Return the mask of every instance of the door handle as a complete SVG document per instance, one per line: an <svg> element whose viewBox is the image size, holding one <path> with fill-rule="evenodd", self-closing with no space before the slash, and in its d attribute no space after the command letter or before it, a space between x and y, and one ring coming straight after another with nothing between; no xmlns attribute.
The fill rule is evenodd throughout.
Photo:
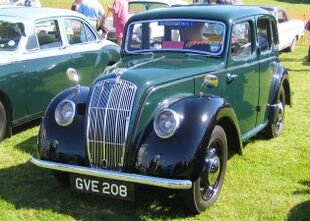
<svg viewBox="0 0 310 221"><path fill-rule="evenodd" d="M238 77L238 75L234 74L230 74L229 72L226 76L227 85L228 84L230 84L234 79Z"/></svg>

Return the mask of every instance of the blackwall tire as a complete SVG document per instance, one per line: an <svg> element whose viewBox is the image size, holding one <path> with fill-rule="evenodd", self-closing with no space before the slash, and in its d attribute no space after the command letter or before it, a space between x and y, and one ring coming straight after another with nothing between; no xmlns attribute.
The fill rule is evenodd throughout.
<svg viewBox="0 0 310 221"><path fill-rule="evenodd" d="M223 128L219 126L215 126L210 139L208 146L208 151L207 155L205 159L205 165L203 171L198 179L194 181L191 189L184 191L183 196L184 202L191 213L198 214L204 211L209 207L216 201L219 196L223 183L226 170L227 156L227 141L225 132Z"/></svg>
<svg viewBox="0 0 310 221"><path fill-rule="evenodd" d="M0 141L2 141L4 139L7 127L7 118L6 111L2 103L0 101Z"/></svg>
<svg viewBox="0 0 310 221"><path fill-rule="evenodd" d="M288 49L289 52L291 52L295 51L296 46L297 38L295 37L292 42L289 48Z"/></svg>

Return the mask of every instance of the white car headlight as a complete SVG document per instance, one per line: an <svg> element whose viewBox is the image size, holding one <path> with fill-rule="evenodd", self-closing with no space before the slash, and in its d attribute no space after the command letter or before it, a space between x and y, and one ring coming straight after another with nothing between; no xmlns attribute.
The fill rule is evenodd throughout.
<svg viewBox="0 0 310 221"><path fill-rule="evenodd" d="M167 139L173 136L176 132L179 127L180 123L180 117L174 110L170 109L164 109L157 114L154 119L153 126L155 132L157 136L163 139Z"/></svg>
<svg viewBox="0 0 310 221"><path fill-rule="evenodd" d="M74 102L70 100L62 100L58 105L55 111L55 119L56 121L59 125L64 127L70 125L73 121L75 116L75 112L76 106Z"/></svg>

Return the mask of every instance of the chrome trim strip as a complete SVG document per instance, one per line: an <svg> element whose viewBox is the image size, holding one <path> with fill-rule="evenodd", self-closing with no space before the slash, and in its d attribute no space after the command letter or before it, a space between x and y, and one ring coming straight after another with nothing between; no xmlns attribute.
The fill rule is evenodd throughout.
<svg viewBox="0 0 310 221"><path fill-rule="evenodd" d="M182 180L162 178L134 174L119 172L103 170L67 164L58 163L49 161L41 160L33 157L29 160L35 165L39 167L65 172L91 176L102 178L115 180L128 182L147 185L154 186L171 189L192 189L192 181L188 180Z"/></svg>

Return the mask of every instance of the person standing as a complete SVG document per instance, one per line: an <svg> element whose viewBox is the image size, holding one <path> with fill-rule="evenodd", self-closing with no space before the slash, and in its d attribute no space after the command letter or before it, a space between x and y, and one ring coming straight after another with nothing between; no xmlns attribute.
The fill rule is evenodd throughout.
<svg viewBox="0 0 310 221"><path fill-rule="evenodd" d="M113 15L113 25L115 28L117 44L121 47L123 35L125 25L127 21L128 17L128 4L126 0L114 0L113 6L108 8L110 9L108 10L112 11Z"/></svg>
<svg viewBox="0 0 310 221"><path fill-rule="evenodd" d="M310 33L310 19L309 19L305 26L305 29L309 31ZM308 52L308 56L307 61L310 62L310 46L309 44Z"/></svg>
<svg viewBox="0 0 310 221"><path fill-rule="evenodd" d="M102 5L96 0L78 0L76 1L79 6L77 10L77 12L78 12L84 15L89 18L95 28L96 26L97 20L99 20L105 14Z"/></svg>
<svg viewBox="0 0 310 221"><path fill-rule="evenodd" d="M243 5L243 4L242 0L217 0L217 4L230 5Z"/></svg>
<svg viewBox="0 0 310 221"><path fill-rule="evenodd" d="M79 2L81 1L77 0L74 0L71 6L71 10L76 11L77 11L79 7Z"/></svg>
<svg viewBox="0 0 310 221"><path fill-rule="evenodd" d="M41 3L40 0L19 0L14 3L14 4L18 6L33 7L41 7Z"/></svg>

